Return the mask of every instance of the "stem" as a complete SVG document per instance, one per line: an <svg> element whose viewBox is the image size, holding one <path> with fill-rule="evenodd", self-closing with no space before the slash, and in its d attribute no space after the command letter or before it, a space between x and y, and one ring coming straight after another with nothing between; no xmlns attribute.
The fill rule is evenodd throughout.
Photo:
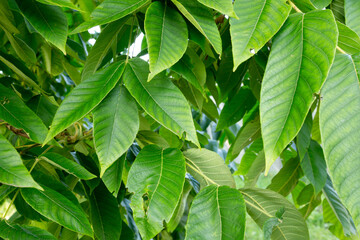
<svg viewBox="0 0 360 240"><path fill-rule="evenodd" d="M337 47L336 46L337 50L343 54L347 54L345 51L338 46Z"/></svg>
<svg viewBox="0 0 360 240"><path fill-rule="evenodd" d="M129 37L128 46L126 59L125 63L127 63L129 58L130 49L132 36L133 27L135 20L135 16L133 16L133 20L131 26Z"/></svg>

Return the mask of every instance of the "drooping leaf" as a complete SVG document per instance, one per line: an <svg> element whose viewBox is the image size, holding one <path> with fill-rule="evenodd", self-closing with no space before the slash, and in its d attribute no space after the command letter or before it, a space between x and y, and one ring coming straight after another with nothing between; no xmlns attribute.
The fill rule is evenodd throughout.
<svg viewBox="0 0 360 240"><path fill-rule="evenodd" d="M83 117L99 104L114 87L120 78L126 65L122 62L118 62L113 64L105 69L98 72L84 81L72 90L62 102L56 113L44 144L46 143L59 133Z"/></svg>
<svg viewBox="0 0 360 240"><path fill-rule="evenodd" d="M299 13L291 15L285 23L279 33L275 36L266 69L261 89L260 114L263 140L266 159L266 174L272 164L291 140L297 135L315 98L315 94L318 93L326 78L334 58L337 41L337 27L333 16L330 10L316 10L305 14ZM313 28L314 24L319 27Z"/></svg>
<svg viewBox="0 0 360 240"><path fill-rule="evenodd" d="M98 25L102 25L119 19L124 17L132 13L138 9L141 8L150 2L150 0L124 0L120 1L116 0L105 0L97 7L95 9L91 14L91 20L85 22L80 25L69 34L79 33Z"/></svg>
<svg viewBox="0 0 360 240"><path fill-rule="evenodd" d="M339 33L338 46L346 52L350 54L356 54L360 52L360 37L355 32L345 25L338 21L337 20L337 25Z"/></svg>
<svg viewBox="0 0 360 240"><path fill-rule="evenodd" d="M85 214L81 208L80 204L76 204L65 197L61 194L47 187L43 186L44 191L40 191L36 189L21 189L21 193L26 202L33 208L38 212L53 221L69 229L82 234L90 236L94 236L89 222Z"/></svg>
<svg viewBox="0 0 360 240"><path fill-rule="evenodd" d="M45 230L33 226L15 225L11 225L7 222L4 220L0 220L0 237L6 239L16 239L20 240L24 239L29 240L56 240L56 238L51 234Z"/></svg>
<svg viewBox="0 0 360 240"><path fill-rule="evenodd" d="M180 59L184 54L187 48L188 40L188 32L185 20L183 18L180 13L166 4L159 2L153 2L146 11L145 20L145 32L148 46L150 67L150 73L147 80L149 81L160 72L170 67L180 60Z"/></svg>
<svg viewBox="0 0 360 240"><path fill-rule="evenodd" d="M245 186L250 187L254 187L256 184L261 174L265 169L265 157L264 152L265 151L261 150L256 157L253 163L249 169L245 177Z"/></svg>
<svg viewBox="0 0 360 240"><path fill-rule="evenodd" d="M131 200L131 206L133 210L135 221L143 238L147 240L150 239L160 232L163 227L163 221L169 222L175 210L181 195L185 179L185 160L180 151L180 150L171 148L163 149L155 145L148 145L141 150L131 168L129 173L127 185L129 192L135 193Z"/></svg>
<svg viewBox="0 0 360 240"><path fill-rule="evenodd" d="M77 163L59 154L55 153L46 153L41 155L41 159L42 159L59 168L79 178L80 179L89 180L95 178L96 176L89 172L83 167Z"/></svg>
<svg viewBox="0 0 360 240"><path fill-rule="evenodd" d="M122 222L118 205L116 198L107 190L104 184L100 184L92 193L90 196L90 206L91 220L95 235L97 239L102 240L119 239L121 234L122 226Z"/></svg>
<svg viewBox="0 0 360 240"><path fill-rule="evenodd" d="M21 99L13 90L7 88L0 84L0 119L1 119L7 122L11 125L17 128L22 129L27 133L31 139L38 143L43 143L46 137L47 132L47 128L42 121Z"/></svg>
<svg viewBox="0 0 360 240"><path fill-rule="evenodd" d="M356 23L358 23L360 19L360 2L356 0L344 0L344 7L345 19L346 25L354 31L360 36L360 25Z"/></svg>
<svg viewBox="0 0 360 240"><path fill-rule="evenodd" d="M35 52L20 38L16 36L14 36L9 32L5 29L4 30L6 35L15 51L20 59L27 63L33 64L37 63L35 62L37 61Z"/></svg>
<svg viewBox="0 0 360 240"><path fill-rule="evenodd" d="M222 46L221 39L220 35L214 20L211 13L208 8L204 6L196 1L192 0L172 0L172 1L183 15L207 38L214 48L217 53L221 54L222 50Z"/></svg>
<svg viewBox="0 0 360 240"><path fill-rule="evenodd" d="M230 19L231 28L230 28L233 54L234 58L234 65L233 70L235 71L241 63L245 61L253 55L259 50L273 37L283 24L290 13L291 7L287 4L285 0L258 0L254 1L250 0L244 1L235 1L235 6L234 4L235 11L239 19Z"/></svg>
<svg viewBox="0 0 360 240"><path fill-rule="evenodd" d="M191 206L186 227L186 234L185 239L189 240L192 239L211 239L215 240L228 239L244 239L245 229L245 219L246 213L244 199L238 191L227 186L210 185L200 191L194 199Z"/></svg>
<svg viewBox="0 0 360 240"><path fill-rule="evenodd" d="M233 178L229 169L224 162L224 160L216 153L209 150L205 149L189 149L183 152L186 160L187 166L187 170L200 184L202 189L203 188L210 184L227 185L225 186L235 187L235 183Z"/></svg>
<svg viewBox="0 0 360 240"><path fill-rule="evenodd" d="M197 1L208 7L217 10L222 13L228 15L228 16L233 18L237 18L236 14L234 11L233 7L232 0L199 0Z"/></svg>
<svg viewBox="0 0 360 240"><path fill-rule="evenodd" d="M9 185L19 187L26 187L37 188L41 189L40 187L32 178L25 166L24 166L20 156L16 150L4 136L0 134L0 182Z"/></svg>
<svg viewBox="0 0 360 240"><path fill-rule="evenodd" d="M282 222L274 228L272 235L271 234L272 239L285 240L298 240L300 239L305 240L309 240L309 232L306 224L302 216L293 204L292 204L281 195L270 190L265 189L249 188L243 188L245 189L240 189L240 191L244 197L247 211L257 224L262 228L266 221L270 218L275 217L276 212L281 208L284 208L284 212Z"/></svg>
<svg viewBox="0 0 360 240"><path fill-rule="evenodd" d="M123 78L126 87L144 110L157 121L180 137L180 139L185 131L188 139L198 145L198 142L189 106L186 100L178 88L173 85L171 81L162 74L158 75L153 81L147 83L147 77L149 72L147 63L141 59L135 58L130 60L125 70ZM175 108L172 106L178 106Z"/></svg>
<svg viewBox="0 0 360 240"><path fill-rule="evenodd" d="M65 49L66 41L67 37L68 27L67 19L65 14L60 7L43 4L38 2L34 0L16 0L17 4L21 11L24 16L29 22L44 38L57 47L65 54Z"/></svg>
<svg viewBox="0 0 360 240"><path fill-rule="evenodd" d="M55 6L64 7L70 8L76 10L81 10L73 4L71 0L35 0L37 1L44 4L55 5Z"/></svg>
<svg viewBox="0 0 360 240"><path fill-rule="evenodd" d="M139 123L138 110L135 101L126 89L122 86L116 86L98 106L94 111L94 133L95 147L101 168L100 176L103 176L107 168L111 166L120 156L124 154L134 141L139 128Z"/></svg>
<svg viewBox="0 0 360 240"><path fill-rule="evenodd" d="M113 197L117 197L119 190L121 186L122 176L125 159L125 154L122 156L111 165L105 172L102 178L103 181L108 190L115 196Z"/></svg>

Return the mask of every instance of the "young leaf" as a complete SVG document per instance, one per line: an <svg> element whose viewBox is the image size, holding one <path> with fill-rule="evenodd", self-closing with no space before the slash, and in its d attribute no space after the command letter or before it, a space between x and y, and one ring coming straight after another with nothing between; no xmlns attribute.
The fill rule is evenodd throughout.
<svg viewBox="0 0 360 240"><path fill-rule="evenodd" d="M128 177L127 185L129 192L135 192L131 199L131 206L133 210L135 221L143 238L147 240L153 238L156 234L160 232L163 227L163 221L169 222L175 210L181 195L185 179L185 160L180 151L180 150L171 148L163 149L155 145L148 145L141 150L131 168Z"/></svg>
<svg viewBox="0 0 360 240"><path fill-rule="evenodd" d="M203 148L204 149L189 149L183 152L186 160L187 170L196 180L200 182L201 189L211 184L226 185L226 186L235 187L235 183L233 178L229 169L222 158L216 153L207 149Z"/></svg>
<svg viewBox="0 0 360 240"><path fill-rule="evenodd" d="M360 36L360 26L358 23L360 20L360 1L354 0L344 0L344 7L345 19L346 25L354 31Z"/></svg>
<svg viewBox="0 0 360 240"><path fill-rule="evenodd" d="M199 192L194 199L191 206L186 227L186 233L185 240L198 239L210 239L214 240L229 239L244 239L245 229L246 212L244 200L240 193L235 189L225 186L210 185Z"/></svg>
<svg viewBox="0 0 360 240"><path fill-rule="evenodd" d="M298 133L315 98L315 94L318 93L327 76L334 58L337 41L337 27L333 16L330 10L316 10L305 14L299 13L291 15L285 23L279 33L275 36L267 65L261 89L260 114L262 132L266 161L266 169L265 173L267 174L271 166L283 150ZM319 27L314 29L314 25Z"/></svg>
<svg viewBox="0 0 360 240"><path fill-rule="evenodd" d="M102 177L108 167L110 167L120 156L124 154L134 141L139 128L139 118L137 106L135 101L126 89L122 86L116 86L98 106L94 111L94 132L95 148L98 156L101 169L100 176Z"/></svg>
<svg viewBox="0 0 360 240"><path fill-rule="evenodd" d="M55 153L46 153L42 155L41 154L40 158L59 168L79 178L80 179L89 180L95 178L96 176L89 172L83 167L77 163L59 154Z"/></svg>
<svg viewBox="0 0 360 240"><path fill-rule="evenodd" d="M157 121L180 137L181 139L184 132L187 132L187 139L198 145L197 136L191 114L190 108L185 98L180 91L171 81L162 74L158 75L153 81L147 83L147 78L149 71L148 65L145 61L135 58L130 60L125 70L123 78L126 87L144 110ZM178 106L175 108L172 106Z"/></svg>
<svg viewBox="0 0 360 240"><path fill-rule="evenodd" d="M235 71L241 63L245 61L257 52L277 33L290 13L291 7L286 2L286 0L247 0L243 1L235 1L235 6L234 4L235 11L239 19L230 19L231 28L230 28L233 54L234 58L234 66L233 70Z"/></svg>
<svg viewBox="0 0 360 240"><path fill-rule="evenodd" d="M325 158L332 181L333 180L334 186L340 197L354 219L357 229L360 229L360 208L358 207L360 203L360 191L353 188L353 182L360 182L360 176L358 172L359 166L357 159L360 159L360 131L358 123L360 119L360 90L358 73L360 69L360 61L348 55L338 54L331 69L323 88L321 94L323 98L320 107L320 128L321 136Z"/></svg>
<svg viewBox="0 0 360 240"><path fill-rule="evenodd" d="M208 8L204 6L196 1L192 0L171 0L177 7L182 14L202 33L209 41L213 46L215 50L218 54L222 54L222 46L221 37L211 13Z"/></svg>
<svg viewBox="0 0 360 240"><path fill-rule="evenodd" d="M93 236L93 232L91 228L90 224L85 214L81 208L80 204L76 204L71 201L65 197L61 194L47 187L43 186L44 191L40 191L36 189L21 189L21 193L26 202L39 213L51 220L69 229L82 234L90 236Z"/></svg>
<svg viewBox="0 0 360 240"><path fill-rule="evenodd" d="M232 0L199 0L197 1L208 7L217 10L222 13L227 15L230 17L234 18L238 18L233 8Z"/></svg>
<svg viewBox="0 0 360 240"><path fill-rule="evenodd" d="M45 230L33 226L15 225L11 225L7 222L4 220L0 220L0 237L6 239L16 239L37 240L56 240L56 238L51 234Z"/></svg>
<svg viewBox="0 0 360 240"><path fill-rule="evenodd" d="M6 138L0 134L0 182L9 185L19 187L26 187L37 188L42 189L32 178L25 166L24 166L19 154Z"/></svg>
<svg viewBox="0 0 360 240"><path fill-rule="evenodd" d="M57 47L65 54L65 48L67 37L68 28L68 24L67 19L65 14L60 7L47 5L38 2L34 0L16 0L19 8L24 16L29 22L44 38Z"/></svg>
<svg viewBox="0 0 360 240"><path fill-rule="evenodd" d="M267 220L270 218L275 217L276 213L280 208L284 208L284 212L282 222L275 227L271 235L272 239L285 240L299 240L297 239L308 240L309 238L309 232L306 224L302 216L293 204L292 204L281 195L270 190L253 188L243 188L245 189L240 189L240 191L244 197L248 214L252 217L257 224L262 228Z"/></svg>
<svg viewBox="0 0 360 240"><path fill-rule="evenodd" d="M117 63L114 63L110 66L96 73L81 83L71 91L63 101L57 111L55 115L51 126L45 141L44 144L46 143L59 133L75 122L79 120L87 114L103 100L109 92L113 89L123 73L125 65L122 61Z"/></svg>
<svg viewBox="0 0 360 240"><path fill-rule="evenodd" d="M145 20L145 32L148 46L150 67L150 73L148 77L148 82L159 73L175 64L184 54L187 48L188 42L188 32L186 23L180 13L166 4L159 2L153 2L146 11Z"/></svg>

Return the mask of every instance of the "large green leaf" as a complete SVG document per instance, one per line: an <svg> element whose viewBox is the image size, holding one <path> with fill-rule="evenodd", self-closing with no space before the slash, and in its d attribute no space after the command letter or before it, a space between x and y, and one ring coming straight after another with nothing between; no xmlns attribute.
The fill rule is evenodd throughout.
<svg viewBox="0 0 360 240"><path fill-rule="evenodd" d="M187 48L188 40L188 32L186 23L180 13L166 4L159 2L153 2L147 10L146 12L144 26L145 24L145 32L148 46L150 67L150 72L148 80L150 80L159 73L175 64L184 54Z"/></svg>
<svg viewBox="0 0 360 240"><path fill-rule="evenodd" d="M177 87L167 78L162 74L158 75L153 81L147 83L147 77L149 73L148 65L145 61L135 58L130 60L125 70L123 78L126 87L144 110L157 121L177 135L181 138L185 131L187 134L187 139L188 139L196 144L198 144L197 136L191 114L190 108L185 98Z"/></svg>
<svg viewBox="0 0 360 240"><path fill-rule="evenodd" d="M40 187L32 178L25 166L24 166L20 156L13 146L8 141L4 136L0 134L0 182L5 184L14 186L19 187L29 187L42 189Z"/></svg>
<svg viewBox="0 0 360 240"><path fill-rule="evenodd" d="M150 2L150 0L124 0L120 1L116 0L104 0L91 14L91 20L85 22L80 25L69 34L79 33L87 30L88 29L98 25L102 25L119 19L124 17L132 13Z"/></svg>
<svg viewBox="0 0 360 240"><path fill-rule="evenodd" d="M184 16L204 35L209 41L213 46L215 50L220 55L222 51L222 43L220 35L212 15L209 9L201 4L194 0L171 0L177 7Z"/></svg>
<svg viewBox="0 0 360 240"><path fill-rule="evenodd" d="M199 2L206 6L207 6L227 15L233 18L237 18L236 14L234 11L233 7L232 0L196 0Z"/></svg>
<svg viewBox="0 0 360 240"><path fill-rule="evenodd" d="M79 178L80 179L89 180L95 178L96 176L89 172L83 167L77 163L59 154L55 153L45 153L40 156L41 158L42 159L59 168Z"/></svg>
<svg viewBox="0 0 360 240"><path fill-rule="evenodd" d="M353 217L358 230L360 227L360 189L353 187L353 183L360 181L358 158L360 158L360 130L359 126L360 116L360 92L359 79L360 61L348 55L337 55L321 93L322 97L322 101L320 105L320 130L324 153L329 172L335 188L344 204L348 209Z"/></svg>
<svg viewBox="0 0 360 240"><path fill-rule="evenodd" d="M200 182L201 188L203 188L211 184L226 185L231 187L235 187L235 183L233 178L229 169L222 158L216 153L207 149L203 148L204 149L189 149L183 152L185 157L187 166L187 170L196 180Z"/></svg>
<svg viewBox="0 0 360 240"><path fill-rule="evenodd" d="M22 129L27 133L31 139L38 143L43 143L46 137L47 132L47 128L42 121L21 99L13 90L7 88L0 84L0 119L1 119L7 122L11 125L17 128Z"/></svg>
<svg viewBox="0 0 360 240"><path fill-rule="evenodd" d="M283 208L285 211L282 217L283 217L282 222L274 228L272 235L272 239L281 240L309 240L309 234L307 226L300 212L296 209L294 205L292 204L281 195L270 190L253 188L245 188L239 190L243 195L246 203L246 207L247 211L257 224L262 228L265 222L270 218L275 216L276 212Z"/></svg>
<svg viewBox="0 0 360 240"><path fill-rule="evenodd" d="M98 72L82 82L68 94L61 104L56 113L44 144L46 143L59 133L75 122L79 120L87 114L102 101L109 92L113 89L123 73L125 66L124 62L118 62Z"/></svg>
<svg viewBox="0 0 360 240"><path fill-rule="evenodd" d="M339 33L338 46L346 52L350 54L356 54L360 52L360 37L355 32L345 25L338 21L337 20L337 25Z"/></svg>
<svg viewBox="0 0 360 240"><path fill-rule="evenodd" d="M119 239L121 234L122 226L122 222L119 209L117 199L105 188L104 184L100 184L92 193L90 197L90 205L91 219L92 225L94 229L95 235L99 240L104 240Z"/></svg>
<svg viewBox="0 0 360 240"><path fill-rule="evenodd" d="M11 225L4 220L0 220L0 237L5 239L24 240L56 240L56 238L51 234L45 230L33 226L29 226Z"/></svg>
<svg viewBox="0 0 360 240"><path fill-rule="evenodd" d="M41 214L51 220L69 229L89 236L93 236L93 232L89 222L85 214L81 208L80 204L76 204L65 197L61 194L47 187L43 186L44 191L40 191L36 189L21 189L21 193L26 202L34 209Z"/></svg>
<svg viewBox="0 0 360 240"><path fill-rule="evenodd" d="M234 72L240 64L252 56L266 44L279 30L290 13L291 7L286 2L286 0L246 0L244 1L235 1L235 11L239 19L230 19L231 28L230 28L233 54L234 58Z"/></svg>
<svg viewBox="0 0 360 240"><path fill-rule="evenodd" d="M238 190L225 186L210 185L199 192L194 199L191 206L186 227L186 234L185 239L190 240L195 239L202 240L200 239L208 240L237 239L241 240L244 239L245 229L245 222L246 212L244 199Z"/></svg>
<svg viewBox="0 0 360 240"><path fill-rule="evenodd" d="M44 38L57 47L65 54L65 47L67 38L68 26L67 19L65 14L60 7L43 4L38 2L34 0L16 0L17 3L22 13L28 21Z"/></svg>
<svg viewBox="0 0 360 240"><path fill-rule="evenodd" d="M111 47L118 38L118 34L122 32L125 28L128 18L125 17L119 20L109 24L103 29L100 34L86 59L86 61L82 71L81 79L83 80L88 78L92 76L98 69L104 59L108 53Z"/></svg>
<svg viewBox="0 0 360 240"><path fill-rule="evenodd" d="M135 101L126 89L122 86L116 86L98 106L94 111L94 134L95 146L101 169L100 176L102 176L105 172L120 156L124 154L134 141L139 128L139 118L137 106Z"/></svg>
<svg viewBox="0 0 360 240"><path fill-rule="evenodd" d="M344 5L345 19L346 25L356 32L360 37L360 26L358 23L360 20L360 1L354 0L344 0Z"/></svg>
<svg viewBox="0 0 360 240"><path fill-rule="evenodd" d="M271 166L286 146L290 143L300 130L302 125L315 98L315 94L318 93L326 78L334 58L337 41L337 29L335 20L330 10L316 10L305 14L299 13L291 15L285 23L279 33L275 36L266 69L261 89L260 114L262 133L264 144L264 148L266 159L266 174Z"/></svg>
<svg viewBox="0 0 360 240"><path fill-rule="evenodd" d="M53 5L61 7L66 7L77 10L81 10L73 4L71 0L35 0L41 3L46 4Z"/></svg>
<svg viewBox="0 0 360 240"><path fill-rule="evenodd" d="M129 192L135 192L131 199L131 206L133 210L135 221L144 240L148 240L154 237L163 227L163 221L169 222L176 208L178 202L181 196L185 178L185 160L180 150L171 148L163 149L155 145L148 145L140 151L129 172L127 185Z"/></svg>

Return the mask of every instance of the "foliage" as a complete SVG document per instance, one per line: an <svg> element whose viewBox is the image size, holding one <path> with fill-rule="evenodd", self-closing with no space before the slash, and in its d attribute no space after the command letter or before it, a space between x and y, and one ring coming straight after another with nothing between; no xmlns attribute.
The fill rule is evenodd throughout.
<svg viewBox="0 0 360 240"><path fill-rule="evenodd" d="M0 221L0 239L190 239L238 239L251 238L255 222L263 232L261 239L303 240L315 235L312 224L323 213L320 225L339 239L357 239L360 228L360 178L359 172L360 144L360 4L355 0L84 0L2 0L0 4L0 205L3 215Z"/></svg>

